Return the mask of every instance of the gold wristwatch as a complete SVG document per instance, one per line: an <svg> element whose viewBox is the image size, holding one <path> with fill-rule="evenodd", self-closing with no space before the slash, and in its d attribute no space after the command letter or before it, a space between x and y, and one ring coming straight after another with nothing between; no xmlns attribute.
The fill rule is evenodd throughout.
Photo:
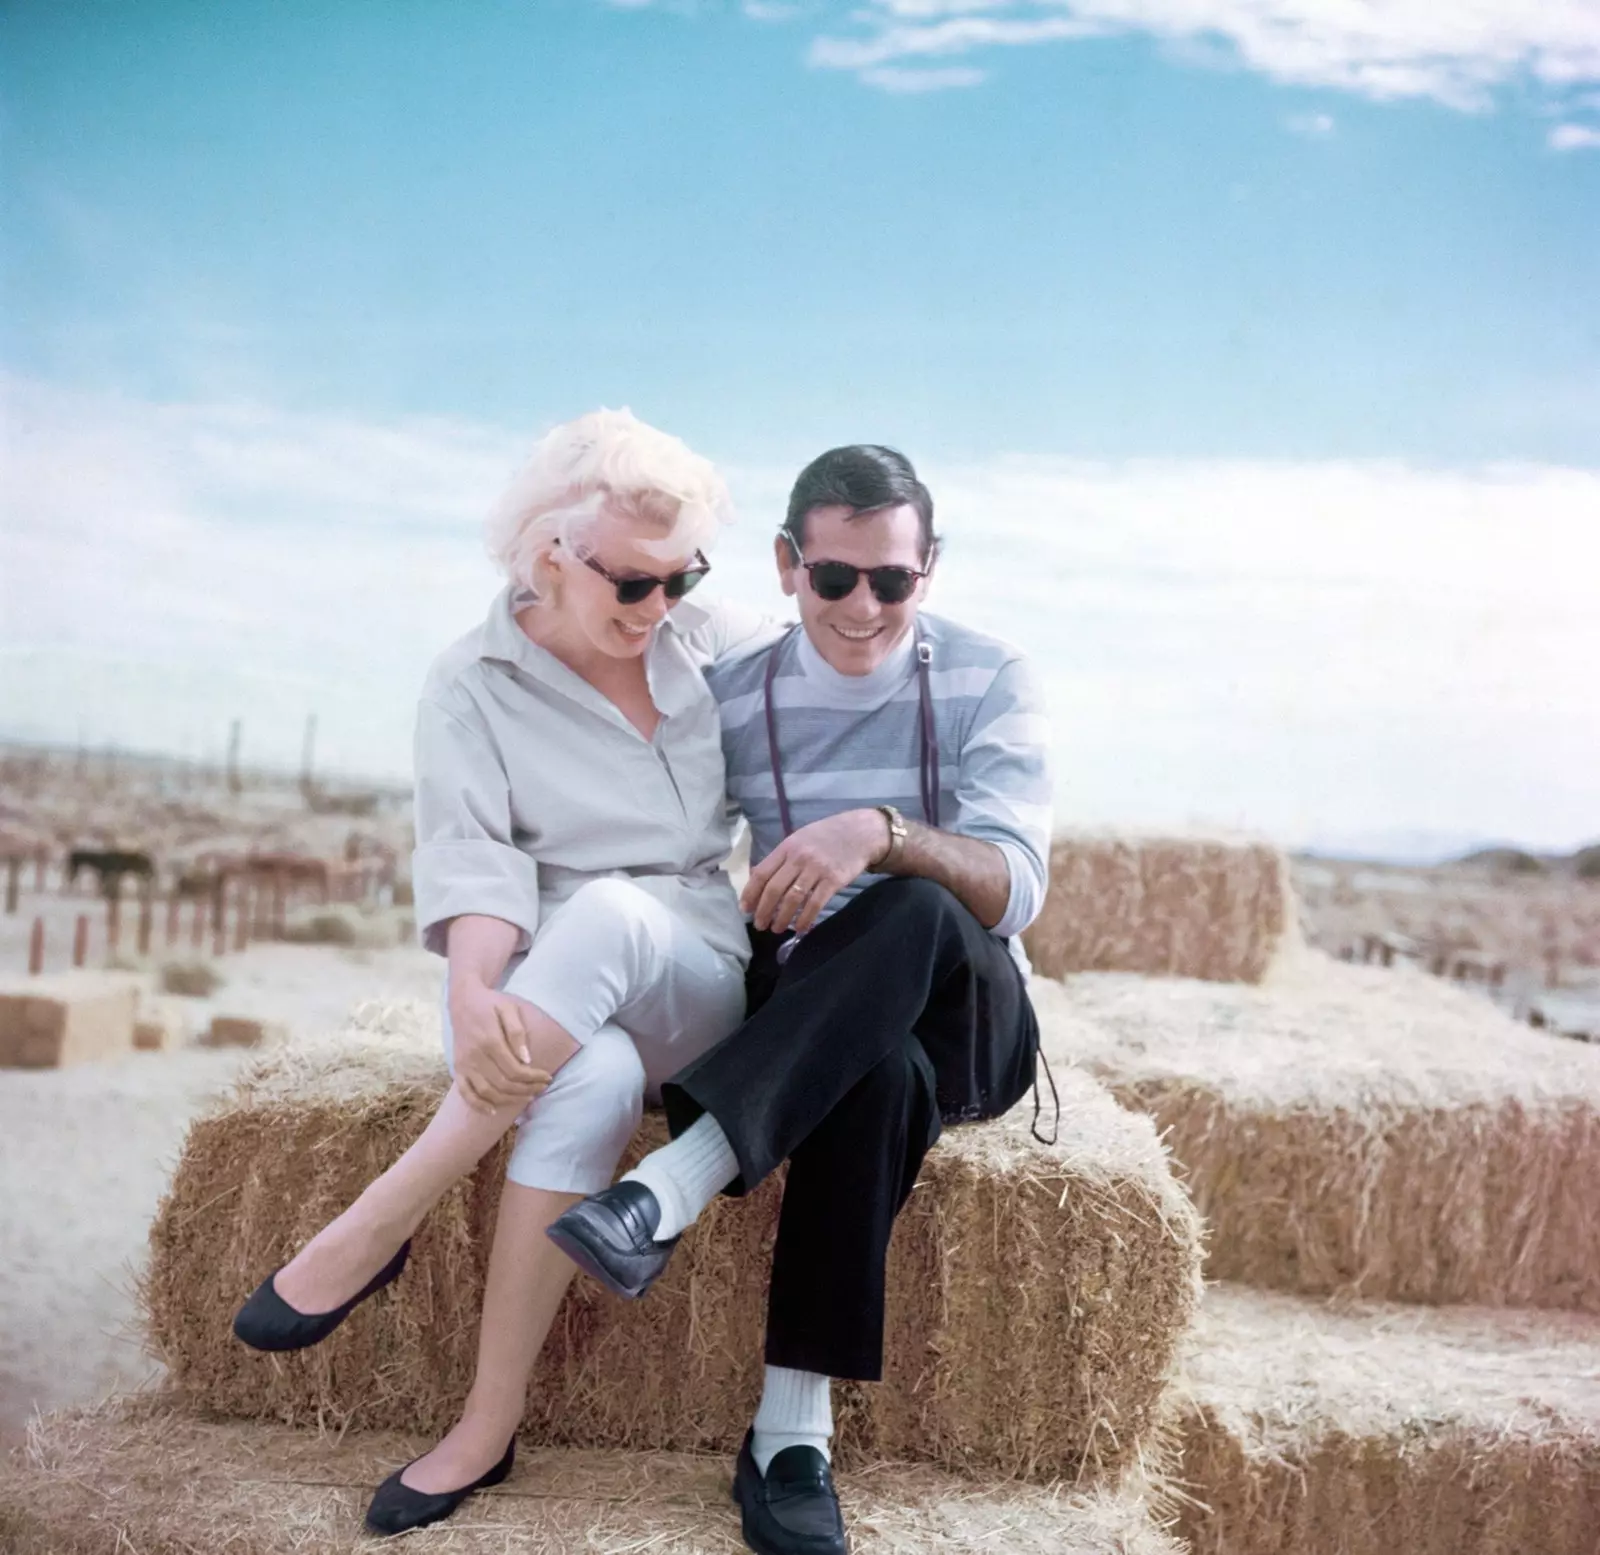
<svg viewBox="0 0 1600 1555"><path fill-rule="evenodd" d="M908 834L905 822L900 812L895 806L884 804L875 807L888 823L890 838L886 851L871 865L874 872L882 872L886 866L896 863L903 849Z"/></svg>

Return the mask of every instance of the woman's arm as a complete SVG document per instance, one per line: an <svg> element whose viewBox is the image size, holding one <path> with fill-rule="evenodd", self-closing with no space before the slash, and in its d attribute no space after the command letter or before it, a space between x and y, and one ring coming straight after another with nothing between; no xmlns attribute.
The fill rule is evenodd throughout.
<svg viewBox="0 0 1600 1555"><path fill-rule="evenodd" d="M522 933L516 925L494 917L466 913L451 920L447 932L447 952L451 985L472 983L491 988L496 987L518 945Z"/></svg>
<svg viewBox="0 0 1600 1555"><path fill-rule="evenodd" d="M551 1071L533 1064L527 1011L518 1000L499 991L497 985L522 936L516 925L490 916L467 914L451 919L446 930L449 967L449 1011L453 1035L457 1085L466 1100L487 1110L524 1105L549 1087Z"/></svg>
<svg viewBox="0 0 1600 1555"><path fill-rule="evenodd" d="M444 955L448 924L465 915L495 918L518 930L508 955L528 946L539 922L539 887L536 861L513 844L510 784L499 753L470 706L455 711L425 696L419 705L414 750L416 847L412 858L417 923L425 947ZM505 969L503 961L491 982Z"/></svg>
<svg viewBox="0 0 1600 1555"><path fill-rule="evenodd" d="M533 1066L524 1006L496 988L513 954L529 945L539 922L538 878L536 862L513 844L509 782L496 749L468 708L455 712L425 696L419 706L415 753L416 791L413 872L417 918L424 944L450 961L449 1002L457 1087L470 1105L487 1110L528 1102L550 1084L550 1070Z"/></svg>

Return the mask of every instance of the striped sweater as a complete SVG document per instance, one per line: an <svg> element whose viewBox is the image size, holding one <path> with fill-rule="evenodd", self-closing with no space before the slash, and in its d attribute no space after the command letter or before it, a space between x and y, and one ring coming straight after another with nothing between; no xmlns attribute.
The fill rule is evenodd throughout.
<svg viewBox="0 0 1600 1555"><path fill-rule="evenodd" d="M1009 905L993 933L1014 936L1038 915L1047 883L1052 787L1048 764L1048 728L1036 682L1018 649L947 619L921 611L915 625L884 663L867 676L846 676L830 667L799 628L775 646L735 650L705 671L720 708L729 798L752 826L752 863L758 862L783 839L764 709L763 685L770 652L779 656L772 698L784 779L795 828L849 809L893 803L910 819L925 820L920 793L919 694L914 637L918 634L931 648L930 685L940 757L940 824L945 830L991 842L1003 851L1010 873ZM883 876L866 873L832 897L822 916L829 915Z"/></svg>

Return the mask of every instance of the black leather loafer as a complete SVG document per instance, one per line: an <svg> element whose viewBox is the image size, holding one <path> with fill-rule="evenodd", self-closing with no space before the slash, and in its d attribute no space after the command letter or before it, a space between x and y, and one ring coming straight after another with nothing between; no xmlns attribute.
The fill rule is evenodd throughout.
<svg viewBox="0 0 1600 1555"><path fill-rule="evenodd" d="M574 1204L547 1227L546 1233L576 1264L615 1294L631 1300L642 1296L662 1273L679 1238L657 1243L652 1234L660 1222L660 1207L654 1195L642 1182L621 1181Z"/></svg>
<svg viewBox="0 0 1600 1555"><path fill-rule="evenodd" d="M401 1478L408 1464L391 1474L377 1489L364 1517L367 1531L382 1535L397 1535L449 1517L463 1501L475 1491L501 1483L511 1472L515 1455L514 1437L499 1462L478 1479L456 1490L434 1493L420 1491L404 1485Z"/></svg>
<svg viewBox="0 0 1600 1555"><path fill-rule="evenodd" d="M847 1555L848 1547L840 1506L827 1459L815 1448L804 1446L787 1447L772 1458L763 1477L751 1453L752 1432L747 1434L734 1471L733 1498L741 1507L743 1540L758 1555Z"/></svg>
<svg viewBox="0 0 1600 1555"><path fill-rule="evenodd" d="M233 1334L248 1346L263 1351L292 1351L313 1346L333 1332L355 1307L398 1277L406 1265L411 1244L409 1238L378 1274L344 1304L325 1313L307 1314L298 1311L278 1295L273 1284L277 1271L260 1284L234 1316Z"/></svg>

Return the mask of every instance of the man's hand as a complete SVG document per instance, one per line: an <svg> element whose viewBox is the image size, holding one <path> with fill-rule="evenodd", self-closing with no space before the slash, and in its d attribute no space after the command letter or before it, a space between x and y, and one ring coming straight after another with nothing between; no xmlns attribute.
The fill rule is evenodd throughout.
<svg viewBox="0 0 1600 1555"><path fill-rule="evenodd" d="M454 1045L455 1083L464 1100L477 1111L491 1113L513 1106L524 1107L551 1084L551 1074L531 1064L522 1002L473 978L451 979L449 1009Z"/></svg>
<svg viewBox="0 0 1600 1555"><path fill-rule="evenodd" d="M740 901L744 910L753 912L754 927L780 933L790 930L800 935L808 931L833 895L868 869L887 851L890 840L886 816L874 809L854 809L819 820L796 830L752 869Z"/></svg>

